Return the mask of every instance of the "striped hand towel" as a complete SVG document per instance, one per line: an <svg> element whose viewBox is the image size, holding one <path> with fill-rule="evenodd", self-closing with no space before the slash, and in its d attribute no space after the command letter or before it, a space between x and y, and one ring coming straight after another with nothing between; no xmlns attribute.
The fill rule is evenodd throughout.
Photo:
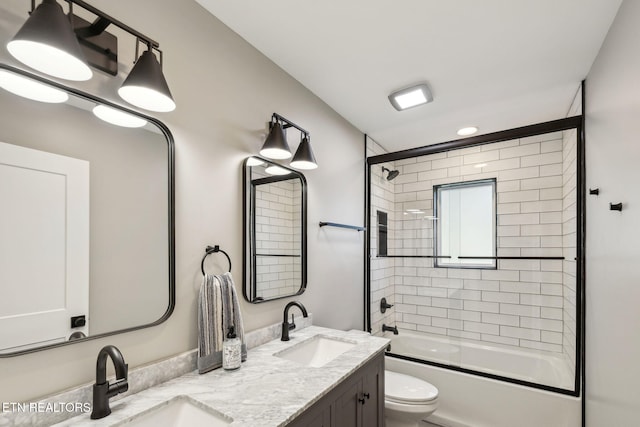
<svg viewBox="0 0 640 427"><path fill-rule="evenodd" d="M231 274L226 273L222 275L206 275L199 292L198 315L199 342L198 365L198 372L202 374L222 366L222 343L230 326L234 326L237 337L242 341L242 361L246 360L247 350L244 338L244 330L237 295Z"/></svg>

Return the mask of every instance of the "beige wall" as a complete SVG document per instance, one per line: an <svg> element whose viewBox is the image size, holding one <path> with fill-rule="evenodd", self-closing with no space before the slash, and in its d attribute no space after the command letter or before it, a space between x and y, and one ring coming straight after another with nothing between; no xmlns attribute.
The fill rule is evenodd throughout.
<svg viewBox="0 0 640 427"><path fill-rule="evenodd" d="M587 195L586 206L587 222L586 233L586 423L588 427L637 425L640 417L640 394L637 389L640 382L640 335L637 330L640 323L640 275L638 267L640 256L640 229L638 225L640 196L638 160L640 156L637 125L640 114L640 57L638 53L640 2L633 0L625 0L586 79L585 98L586 118L586 188L600 188L600 196ZM623 212L609 211L609 203L623 202Z"/></svg>
<svg viewBox="0 0 640 427"><path fill-rule="evenodd" d="M156 115L174 134L176 149L176 309L168 321L157 327L13 358L0 359L0 401L26 401L94 380L96 355L102 346L112 343L120 348L131 368L176 354L196 347L196 296L200 281L200 260L207 244L218 244L231 255L236 286L241 287L242 243L242 206L241 163L245 157L258 151L266 133L266 123L275 111L311 131L314 150L321 168L306 173L309 191L308 238L308 290L299 298L314 315L315 324L343 329L362 328L363 280L363 234L341 229L318 228L317 221L331 221L362 225L364 184L363 164L364 150L363 135L305 88L192 1L142 0L123 2L92 0L91 4L160 42L165 55L164 71L178 106L174 112ZM131 66L134 43L130 36L118 34L120 73L115 79L97 72L89 82L66 84L120 104L116 91ZM0 3L0 38L3 47L26 18L29 2L21 0L6 0ZM250 330L281 321L284 300L257 305L242 303L246 329ZM0 51L0 61L21 67L2 47ZM225 268L226 259L220 258L220 269Z"/></svg>

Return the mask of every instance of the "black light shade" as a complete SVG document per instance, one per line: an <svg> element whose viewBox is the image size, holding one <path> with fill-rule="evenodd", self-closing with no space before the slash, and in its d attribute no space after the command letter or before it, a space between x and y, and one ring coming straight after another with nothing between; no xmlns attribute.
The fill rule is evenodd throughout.
<svg viewBox="0 0 640 427"><path fill-rule="evenodd" d="M172 111L177 108L163 74L160 64L151 50L146 50L138 59L135 65L123 83L118 93L124 100L138 107L152 111L161 112L167 112Z"/></svg>
<svg viewBox="0 0 640 427"><path fill-rule="evenodd" d="M290 166L297 169L303 169L307 170L314 169L318 167L310 143L309 139L306 134L301 141L291 162Z"/></svg>
<svg viewBox="0 0 640 427"><path fill-rule="evenodd" d="M69 20L56 0L45 0L34 10L21 28L7 45L8 51L19 61L32 68L55 77L69 80L82 81L92 78L92 72L87 64Z"/></svg>
<svg viewBox="0 0 640 427"><path fill-rule="evenodd" d="M287 142L283 127L279 122L276 122L271 125L270 131L259 153L264 157L272 159L286 159L291 157L291 151Z"/></svg>

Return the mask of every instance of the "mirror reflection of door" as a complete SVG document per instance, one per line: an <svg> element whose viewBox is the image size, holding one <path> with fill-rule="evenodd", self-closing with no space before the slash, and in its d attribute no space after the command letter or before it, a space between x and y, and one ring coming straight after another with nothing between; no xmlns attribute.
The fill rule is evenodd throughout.
<svg viewBox="0 0 640 427"><path fill-rule="evenodd" d="M84 315L88 319L89 313L89 162L5 143L0 143L0 270L0 299L0 351L17 351L65 341L76 331L88 335L90 325L72 327L71 317Z"/></svg>

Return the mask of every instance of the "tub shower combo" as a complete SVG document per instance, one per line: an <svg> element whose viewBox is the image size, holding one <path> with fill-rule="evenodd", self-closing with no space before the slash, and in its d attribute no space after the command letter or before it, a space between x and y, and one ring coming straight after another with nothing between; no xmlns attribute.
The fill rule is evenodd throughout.
<svg viewBox="0 0 640 427"><path fill-rule="evenodd" d="M437 386L441 405L427 421L448 426L570 426L580 422L582 407L582 323L584 160L582 144L582 116L578 116L487 135L390 153L367 137L368 190L367 203L367 326L373 334L388 336L392 341L387 356L387 369L421 378Z"/></svg>

